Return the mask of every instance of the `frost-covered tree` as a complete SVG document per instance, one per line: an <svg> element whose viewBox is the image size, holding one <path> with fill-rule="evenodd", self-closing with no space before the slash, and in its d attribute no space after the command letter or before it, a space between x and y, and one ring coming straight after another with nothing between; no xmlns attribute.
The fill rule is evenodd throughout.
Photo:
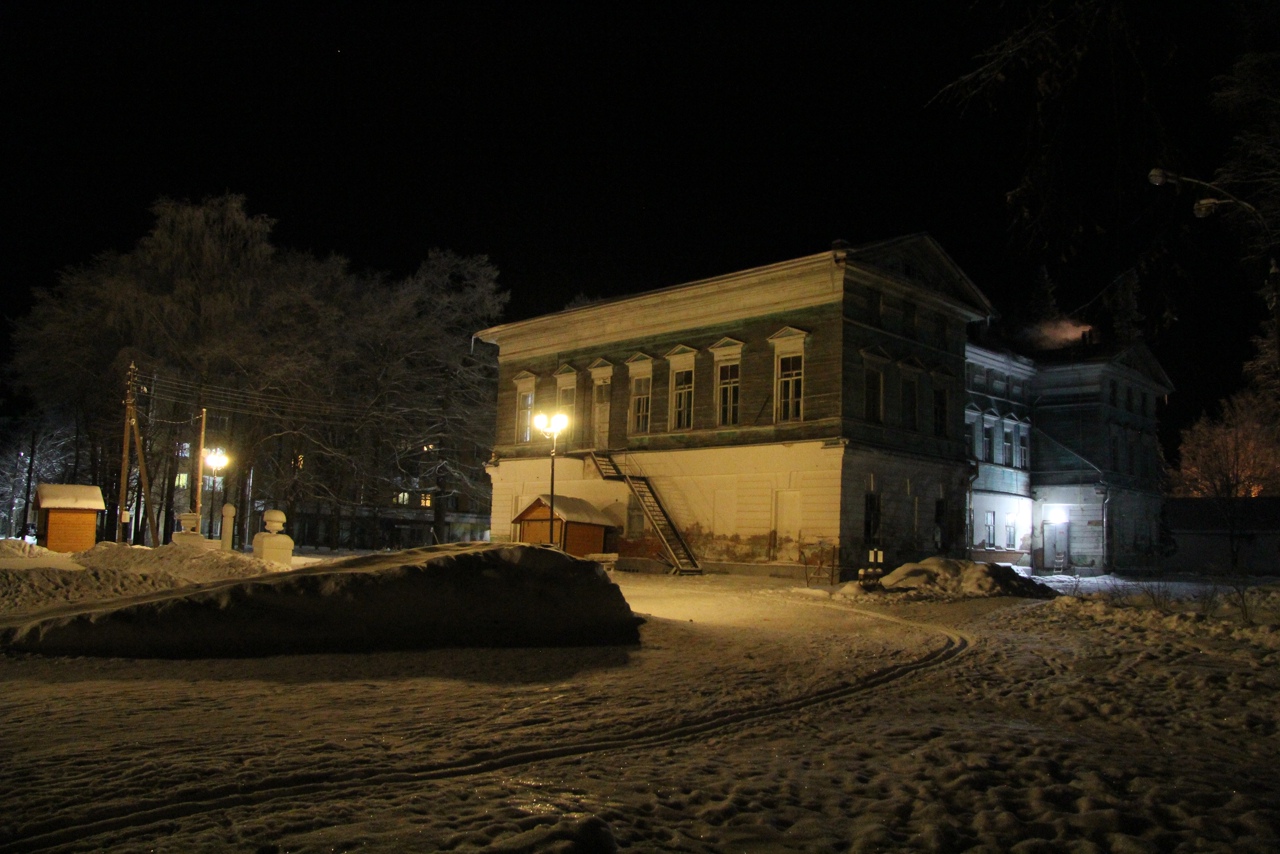
<svg viewBox="0 0 1280 854"><path fill-rule="evenodd" d="M472 352L471 331L497 321L507 297L497 286L497 270L487 261L433 250L416 274L402 281L351 272L345 260L279 250L270 243L271 219L247 213L243 197L228 195L195 204L163 200L154 205L155 227L128 253L105 253L88 264L64 271L57 286L39 293L33 311L17 332L13 373L43 411L70 414L86 439L92 482L102 486L109 501L117 495L125 379L130 363L138 366L139 422L143 428L154 501L173 511L178 480L191 466L181 453L197 443L196 417L203 406L211 414L208 443L225 447L234 461L226 479L227 498L242 507L260 500L289 509L326 507L334 515L385 505L404 492L431 495L435 508L464 501L486 504L483 468L492 431L492 357L487 348Z"/></svg>

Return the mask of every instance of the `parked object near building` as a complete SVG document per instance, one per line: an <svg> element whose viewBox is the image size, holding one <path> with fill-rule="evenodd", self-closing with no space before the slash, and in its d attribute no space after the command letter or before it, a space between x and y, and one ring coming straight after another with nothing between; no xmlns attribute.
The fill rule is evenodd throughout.
<svg viewBox="0 0 1280 854"><path fill-rule="evenodd" d="M38 515L37 530L37 544L52 551L68 553L91 549L97 541L98 514L106 509L100 487L68 484L41 484L37 486L36 506Z"/></svg>
<svg viewBox="0 0 1280 854"><path fill-rule="evenodd" d="M665 561L673 571L755 571L804 577L805 564L837 562L845 578L941 553L1027 563L1044 551L1036 514L1038 477L1049 487L1082 488L1088 479L1035 466L1037 410L1045 391L1076 417L1070 385L1055 374L1043 384L1039 361L974 344L970 334L994 317L993 305L930 236L914 235L857 248L839 242L828 252L485 329L476 336L499 347L498 417L494 456L488 467L493 484L493 540L547 538L524 514L547 489L549 442L531 427L537 413L563 412L570 419L556 453L556 510L565 496L580 500L618 520L617 554ZM1164 386L1159 375L1141 380L1129 358L1080 368L1094 380L1121 378L1150 396ZM1101 513L1108 499L1094 488L1111 482L1094 476L1079 501Z"/></svg>
<svg viewBox="0 0 1280 854"><path fill-rule="evenodd" d="M550 495L544 494L538 496L511 521L518 540L525 543L553 543L569 554L581 557L613 551L609 546L616 540L616 534L625 524L625 518L616 519L612 518L586 500L563 495L556 498L554 524L550 518Z"/></svg>

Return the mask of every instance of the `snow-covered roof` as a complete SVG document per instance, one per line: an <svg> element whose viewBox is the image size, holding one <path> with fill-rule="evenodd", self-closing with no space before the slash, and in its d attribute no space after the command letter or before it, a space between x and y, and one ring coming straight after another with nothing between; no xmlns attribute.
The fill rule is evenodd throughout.
<svg viewBox="0 0 1280 854"><path fill-rule="evenodd" d="M567 522L585 523L609 527L616 527L618 523L586 500L574 497L557 495L554 502L555 516ZM551 503L549 494L540 494L516 515L517 521L537 503L547 505Z"/></svg>
<svg viewBox="0 0 1280 854"><path fill-rule="evenodd" d="M105 510L105 504L100 488L96 486L65 484L39 484L37 488L37 505L44 509L68 509Z"/></svg>

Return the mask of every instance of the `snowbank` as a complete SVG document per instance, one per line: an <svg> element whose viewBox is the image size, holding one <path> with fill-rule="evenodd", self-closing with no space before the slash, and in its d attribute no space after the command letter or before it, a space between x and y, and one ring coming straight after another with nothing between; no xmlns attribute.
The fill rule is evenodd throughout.
<svg viewBox="0 0 1280 854"><path fill-rule="evenodd" d="M923 596L967 597L1014 596L1033 598L1052 598L1057 594L1050 588L1021 575L1009 566L937 557L930 557L918 563L906 563L881 578L881 585L886 591L897 592L910 591Z"/></svg>
<svg viewBox="0 0 1280 854"><path fill-rule="evenodd" d="M358 557L311 567L178 589L71 614L35 620L7 631L0 638L10 649L48 654L168 658L244 657L299 653L401 650L466 646L552 646L638 644L637 622L621 593L597 564L581 561L544 546L439 546Z"/></svg>

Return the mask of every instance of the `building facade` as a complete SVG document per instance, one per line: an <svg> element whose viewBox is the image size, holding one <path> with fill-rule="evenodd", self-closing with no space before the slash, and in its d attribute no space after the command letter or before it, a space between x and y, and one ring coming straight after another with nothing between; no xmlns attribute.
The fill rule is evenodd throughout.
<svg viewBox="0 0 1280 854"><path fill-rule="evenodd" d="M620 556L661 560L679 570L800 571L803 566L890 567L932 554L977 550L1009 560L1030 560L1035 548L1033 416L1037 368L1030 360L970 346L967 328L993 316L991 303L929 236L916 235L857 248L838 243L830 252L485 329L477 337L499 347L497 436L488 470L493 484L492 538L501 541L519 536L511 521L550 487L552 441L533 426L536 413L564 412L570 425L555 440L555 493L585 500L615 522L614 542Z"/></svg>

